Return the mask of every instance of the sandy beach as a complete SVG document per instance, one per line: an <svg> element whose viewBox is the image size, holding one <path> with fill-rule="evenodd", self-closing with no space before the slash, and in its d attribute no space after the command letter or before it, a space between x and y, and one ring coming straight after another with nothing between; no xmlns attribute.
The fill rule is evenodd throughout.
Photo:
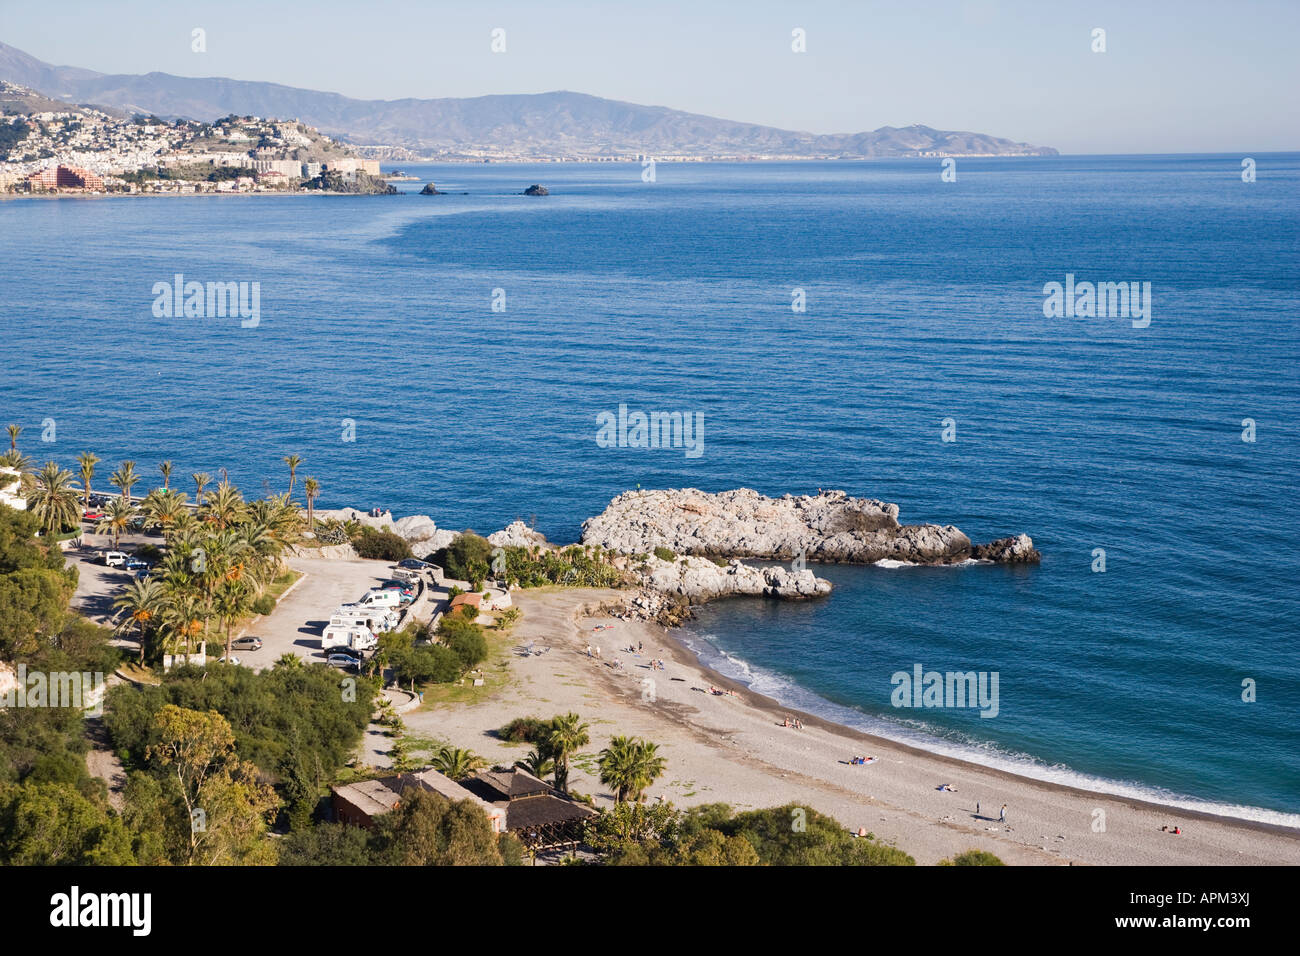
<svg viewBox="0 0 1300 956"><path fill-rule="evenodd" d="M503 743L492 733L515 717L577 712L590 724L591 742L573 763L572 787L595 797L598 806L612 804L596 773L595 757L613 734L637 735L657 742L669 771L648 792L682 807L722 801L742 810L797 802L830 815L851 829L863 827L927 865L971 848L985 849L1016 865L1201 865L1300 864L1300 831L1217 817L1059 786L916 750L799 713L731 682L706 668L662 626L596 614L601 605L623 601L626 591L546 589L514 593L523 616L512 632L512 645L533 645L540 655L511 654L508 681L475 702L426 706L405 716L408 731L474 750L493 763L510 764L526 755L528 745ZM870 765L850 765L851 755L876 756ZM799 716L803 729L782 726L786 715ZM586 645L600 646L601 659L586 656ZM651 671L649 661L663 659L664 670ZM997 821L1003 803L1008 807L1006 824ZM643 642L640 655L626 649ZM1178 825L1181 835L1160 831ZM711 694L711 686L734 693ZM950 783L955 793L936 789Z"/></svg>

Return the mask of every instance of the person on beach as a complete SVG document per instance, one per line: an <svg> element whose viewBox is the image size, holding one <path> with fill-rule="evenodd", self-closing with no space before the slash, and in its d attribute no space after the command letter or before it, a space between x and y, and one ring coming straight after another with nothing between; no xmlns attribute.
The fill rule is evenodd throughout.
<svg viewBox="0 0 1300 956"><path fill-rule="evenodd" d="M1006 819L1007 805L1003 804L1001 808L1000 812L999 823L1005 823Z"/></svg>
<svg viewBox="0 0 1300 956"><path fill-rule="evenodd" d="M977 817L980 816L980 803L978 800L975 809L975 814Z"/></svg>

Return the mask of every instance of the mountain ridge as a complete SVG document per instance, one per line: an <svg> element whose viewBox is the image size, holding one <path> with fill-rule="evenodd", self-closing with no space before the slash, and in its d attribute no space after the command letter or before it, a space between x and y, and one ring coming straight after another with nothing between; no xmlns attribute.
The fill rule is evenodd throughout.
<svg viewBox="0 0 1300 956"><path fill-rule="evenodd" d="M573 91L457 97L366 100L269 82L212 77L182 77L158 71L142 74L104 74L82 68L50 65L0 41L0 78L39 90L54 99L175 118L204 120L231 114L297 119L365 150L387 152L396 158L477 159L607 159L643 156L694 158L877 158L928 155L1057 155L1056 150L975 132L937 130L927 126L887 127L856 133L816 134L712 117L661 106L647 106Z"/></svg>

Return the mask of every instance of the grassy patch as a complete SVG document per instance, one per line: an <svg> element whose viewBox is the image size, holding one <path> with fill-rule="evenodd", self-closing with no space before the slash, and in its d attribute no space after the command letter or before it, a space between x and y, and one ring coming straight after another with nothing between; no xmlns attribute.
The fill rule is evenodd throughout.
<svg viewBox="0 0 1300 956"><path fill-rule="evenodd" d="M515 645L509 634L487 628L484 633L488 646L488 657L480 667L481 675L484 680L483 686L473 686L473 678L468 675L456 683L444 684L429 683L423 686L424 702L418 709L422 711L434 709L441 706L479 702L488 699L509 685L513 681L508 662Z"/></svg>

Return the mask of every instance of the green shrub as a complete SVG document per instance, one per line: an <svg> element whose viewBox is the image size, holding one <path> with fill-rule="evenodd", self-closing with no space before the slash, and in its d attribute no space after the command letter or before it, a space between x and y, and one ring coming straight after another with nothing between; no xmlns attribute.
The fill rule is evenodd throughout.
<svg viewBox="0 0 1300 956"><path fill-rule="evenodd" d="M976 849L971 849L955 856L951 859L940 860L939 866L1005 866L1004 862L995 855L989 852Z"/></svg>
<svg viewBox="0 0 1300 956"><path fill-rule="evenodd" d="M269 615L274 611L276 604L275 598L269 594L262 594L252 603L252 609L255 614L262 615Z"/></svg>
<svg viewBox="0 0 1300 956"><path fill-rule="evenodd" d="M519 717L512 720L497 731L497 736L501 739L508 742L537 744L548 738L551 730L551 723L535 717Z"/></svg>
<svg viewBox="0 0 1300 956"><path fill-rule="evenodd" d="M358 555L363 558L396 561L412 558L413 554L407 541L391 531L374 529L368 526L360 526L350 541Z"/></svg>
<svg viewBox="0 0 1300 956"><path fill-rule="evenodd" d="M659 559L663 561L675 561L677 557L675 553L669 548L663 546L659 546L654 549L654 555Z"/></svg>

